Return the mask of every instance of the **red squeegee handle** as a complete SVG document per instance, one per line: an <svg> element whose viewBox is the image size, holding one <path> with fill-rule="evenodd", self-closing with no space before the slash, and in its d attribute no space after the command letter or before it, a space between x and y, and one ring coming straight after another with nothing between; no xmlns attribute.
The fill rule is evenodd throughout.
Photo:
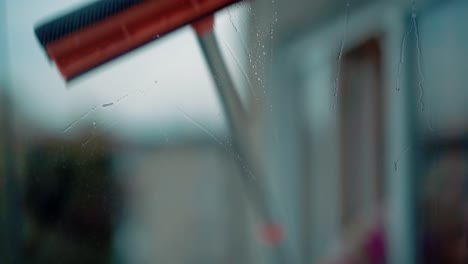
<svg viewBox="0 0 468 264"><path fill-rule="evenodd" d="M147 0L140 3L70 34L46 44L47 55L54 61L64 78L68 80L90 70L115 58L154 40L185 25L198 21L203 18L211 16L217 11L225 7L240 1L241 0ZM199 22L195 28L200 34L208 28L199 26Z"/></svg>

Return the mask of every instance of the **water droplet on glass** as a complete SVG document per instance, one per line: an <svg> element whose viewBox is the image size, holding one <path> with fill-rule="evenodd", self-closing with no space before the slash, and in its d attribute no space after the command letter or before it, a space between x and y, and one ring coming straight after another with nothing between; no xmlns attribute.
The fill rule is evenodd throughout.
<svg viewBox="0 0 468 264"><path fill-rule="evenodd" d="M115 103L110 102L112 103L107 103L102 105L103 108L105 108L113 105Z"/></svg>

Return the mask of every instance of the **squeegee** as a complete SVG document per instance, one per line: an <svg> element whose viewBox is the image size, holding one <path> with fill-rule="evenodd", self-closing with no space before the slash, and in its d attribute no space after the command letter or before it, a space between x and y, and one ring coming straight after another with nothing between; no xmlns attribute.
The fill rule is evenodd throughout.
<svg viewBox="0 0 468 264"><path fill-rule="evenodd" d="M212 75L232 134L233 148L240 167L247 167L250 173L256 174L254 181L249 173L243 172L243 179L247 194L255 208L263 227L261 231L265 240L273 246L275 255L275 260L281 263L287 263L282 229L274 219L272 207L268 204L267 193L261 183L263 171L256 163L249 145L246 141L247 137L245 128L248 124L247 116L222 57L219 46L213 31L215 12L235 3L241 0L102 0L87 5L69 13L48 21L36 27L35 32L40 43L45 50L50 60L54 62L66 82L138 48L186 25L190 25L194 28L202 51Z"/></svg>

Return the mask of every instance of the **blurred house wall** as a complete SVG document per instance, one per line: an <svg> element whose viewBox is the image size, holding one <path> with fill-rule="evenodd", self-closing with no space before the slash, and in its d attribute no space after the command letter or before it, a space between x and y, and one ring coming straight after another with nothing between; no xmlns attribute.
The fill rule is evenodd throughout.
<svg viewBox="0 0 468 264"><path fill-rule="evenodd" d="M270 164L277 187L276 192L281 207L289 210L284 216L294 248L298 249L296 253L304 263L315 263L331 256L342 254L348 250L345 242L340 224L341 206L340 202L339 159L339 141L337 135L336 110L333 106L336 99L333 95L335 78L339 78L338 59L342 42L344 53L372 37L381 36L383 54L384 128L385 132L384 145L385 150L383 158L386 200L384 204L388 234L390 263L412 263L413 258L410 201L411 192L407 180L411 171L409 161L410 153L407 149L409 145L409 110L406 101L408 97L405 72L407 65L403 65L400 76L396 75L400 54L401 39L406 29L406 8L390 3L379 1L355 6L352 3L347 11L344 0L339 10L329 16L317 28L312 21L308 32L306 25L296 32L292 29L288 36L275 43L275 56L271 76L273 111L268 118L271 122L267 128L269 132L276 130L279 135L279 144L270 138L269 147L276 156ZM401 91L395 90L398 78L402 81ZM397 172L394 167L394 161L399 161Z"/></svg>
<svg viewBox="0 0 468 264"><path fill-rule="evenodd" d="M115 172L126 195L124 210L116 236L116 251L124 263L261 263L261 247L254 215L248 206L238 166L224 149L204 140L194 140L171 144L164 144L152 147L134 147L121 153L115 162Z"/></svg>
<svg viewBox="0 0 468 264"><path fill-rule="evenodd" d="M413 103L418 113L418 124L421 128L421 133L426 135L431 134L435 136L447 136L464 133L468 130L468 112L466 105L468 98L468 77L466 73L466 63L468 59L467 51L468 43L468 34L465 29L468 4L464 1L449 1L445 3L438 2L422 10L419 17L420 36L419 40L420 56L414 58L414 77L413 84L416 89ZM422 82L423 90L419 88L419 82Z"/></svg>

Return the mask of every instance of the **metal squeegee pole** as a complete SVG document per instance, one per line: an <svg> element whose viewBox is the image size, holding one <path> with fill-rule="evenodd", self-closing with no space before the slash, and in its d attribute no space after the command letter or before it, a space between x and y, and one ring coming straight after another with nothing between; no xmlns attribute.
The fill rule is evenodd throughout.
<svg viewBox="0 0 468 264"><path fill-rule="evenodd" d="M248 117L237 92L224 61L215 35L212 30L203 34L197 34L198 41L215 83L232 137L232 145L236 155L240 157L237 161L240 168L245 167L253 173L256 179L252 179L250 173L242 171L242 178L248 197L252 202L260 217L263 225L276 224L271 206L269 206L267 194L265 188L263 176L264 170L255 164L254 165L252 151L246 142L247 136L245 129L248 124ZM284 242L275 245L274 252L275 260L279 263L288 263L286 260L286 251Z"/></svg>

